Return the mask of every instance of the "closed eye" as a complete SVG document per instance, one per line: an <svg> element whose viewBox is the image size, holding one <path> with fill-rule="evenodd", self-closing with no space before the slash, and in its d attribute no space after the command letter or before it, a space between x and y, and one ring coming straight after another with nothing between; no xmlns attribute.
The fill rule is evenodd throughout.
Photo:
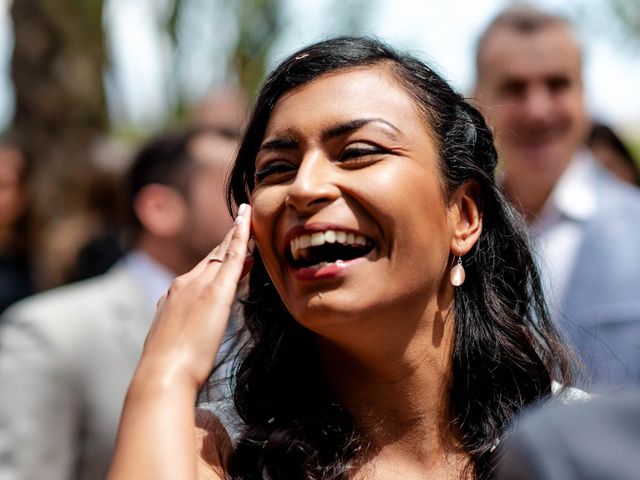
<svg viewBox="0 0 640 480"><path fill-rule="evenodd" d="M259 169L254 174L254 183L257 185L267 182L272 182L283 180L287 177L295 172L296 167L289 162L279 161L274 162L270 163Z"/></svg>
<svg viewBox="0 0 640 480"><path fill-rule="evenodd" d="M360 146L348 147L343 150L338 157L338 161L341 162L353 163L368 162L375 160L375 157L388 153L386 149L376 146L370 145L372 146Z"/></svg>

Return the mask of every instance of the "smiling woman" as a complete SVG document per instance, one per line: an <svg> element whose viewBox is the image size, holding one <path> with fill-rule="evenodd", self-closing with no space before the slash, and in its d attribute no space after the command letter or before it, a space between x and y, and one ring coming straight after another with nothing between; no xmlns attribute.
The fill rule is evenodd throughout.
<svg viewBox="0 0 640 480"><path fill-rule="evenodd" d="M111 478L221 478L244 479L450 478L491 479L507 422L525 406L550 396L552 381L571 384L570 357L549 322L538 278L519 217L509 208L495 182L496 154L490 133L479 113L423 63L368 38L338 38L307 47L283 62L264 83L230 177L230 193L240 209L236 226L214 256L226 255L222 265L204 262L176 282L160 307L126 403ZM249 214L256 247L244 308L249 340L234 377L234 407L241 429L230 440L222 418L208 421L209 427L197 428L192 406L198 389L205 381L226 323L249 234Z"/></svg>

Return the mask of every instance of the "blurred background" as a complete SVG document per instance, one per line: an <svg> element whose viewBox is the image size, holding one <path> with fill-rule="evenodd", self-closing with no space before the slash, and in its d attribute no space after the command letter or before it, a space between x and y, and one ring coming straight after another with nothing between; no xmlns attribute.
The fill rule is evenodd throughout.
<svg viewBox="0 0 640 480"><path fill-rule="evenodd" d="M21 86L12 83L28 80L19 76L28 56L33 68L40 62L42 76L29 79L37 83L50 81L52 64L66 61L66 81L75 87L75 103L101 99L109 127L119 132L130 130L144 132L158 128L185 113L183 109L197 102L213 87L237 79L250 92L256 88L265 70L292 51L307 43L333 34L362 33L377 35L393 44L429 59L462 91L472 85L472 60L474 44L479 31L497 11L511 2L507 0L394 0L59 0L52 2L29 0L0 0L0 128L5 129L12 125ZM586 47L586 65L590 104L595 115L622 128L631 136L640 123L640 64L637 60L640 49L640 2L636 0L539 0L536 4L567 16L574 22ZM16 55L12 66L11 57L17 45Z"/></svg>
<svg viewBox="0 0 640 480"><path fill-rule="evenodd" d="M359 33L374 35L426 59L462 92L469 92L473 84L473 53L477 35L488 22L509 0L368 0L59 0L0 0L0 129L5 132L5 142L15 142L28 162L29 184L24 193L22 216L28 210L30 220L28 232L20 241L31 256L38 291L100 272L118 253L117 241L109 243L120 221L121 212L118 200L118 176L126 167L130 152L142 138L169 126L191 122L215 122L230 96L252 98L265 73L280 59L305 44L331 35ZM640 0L538 0L535 4L571 18L585 46L585 65L589 108L594 118L615 128L637 157L640 145ZM77 265L79 252L88 255L83 265L95 265L96 271L81 271ZM97 241L97 254L82 250Z"/></svg>

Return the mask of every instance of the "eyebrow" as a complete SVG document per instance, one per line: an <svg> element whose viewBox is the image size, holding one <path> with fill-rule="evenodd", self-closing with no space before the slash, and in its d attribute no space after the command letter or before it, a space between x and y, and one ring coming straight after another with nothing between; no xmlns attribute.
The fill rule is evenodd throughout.
<svg viewBox="0 0 640 480"><path fill-rule="evenodd" d="M330 139L349 133L362 127L370 123L381 123L389 127L396 132L401 133L396 126L380 118L365 118L351 121L337 125L326 130L322 134L322 139Z"/></svg>
<svg viewBox="0 0 640 480"><path fill-rule="evenodd" d="M299 143L298 141L292 133L287 132L284 136L272 139L260 145L259 151L268 150L273 150L292 149L297 147Z"/></svg>
<svg viewBox="0 0 640 480"><path fill-rule="evenodd" d="M362 119L358 119L333 126L323 131L321 135L323 140L335 138L359 129L368 124L373 123L382 123L394 131L400 133L400 130L392 124L380 118L366 118ZM265 142L259 147L259 151L268 150L281 150L294 149L298 147L299 143L298 139L295 137L295 133L291 131L285 131L281 136Z"/></svg>

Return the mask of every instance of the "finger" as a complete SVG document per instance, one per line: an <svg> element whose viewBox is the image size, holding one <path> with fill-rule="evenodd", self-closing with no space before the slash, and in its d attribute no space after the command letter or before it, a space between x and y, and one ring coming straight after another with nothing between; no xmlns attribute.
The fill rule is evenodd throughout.
<svg viewBox="0 0 640 480"><path fill-rule="evenodd" d="M198 288L205 288L211 284L211 283L217 275L220 268L222 264L220 263L212 267L209 267L202 271L195 281L197 281ZM253 268L254 260L252 254L247 252L244 259L240 276L240 279L244 278L251 270Z"/></svg>
<svg viewBox="0 0 640 480"><path fill-rule="evenodd" d="M198 281L206 284L210 283L218 272L225 260L227 252L235 231L239 227L235 222L233 227L227 234L223 242L215 249L211 253L205 260L209 259L207 264L205 261L205 268L199 269L199 274ZM244 252L246 256L252 256L249 250L251 239L250 237L246 243ZM241 204L237 218L243 216L240 212L244 209ZM250 216L246 218L250 219Z"/></svg>
<svg viewBox="0 0 640 480"><path fill-rule="evenodd" d="M236 288L245 267L246 254L250 233L251 206L247 205L241 205L238 216L236 217L234 229L226 252L224 261L220 266L214 281L210 281L210 292L218 297L217 300L230 307L234 299Z"/></svg>

